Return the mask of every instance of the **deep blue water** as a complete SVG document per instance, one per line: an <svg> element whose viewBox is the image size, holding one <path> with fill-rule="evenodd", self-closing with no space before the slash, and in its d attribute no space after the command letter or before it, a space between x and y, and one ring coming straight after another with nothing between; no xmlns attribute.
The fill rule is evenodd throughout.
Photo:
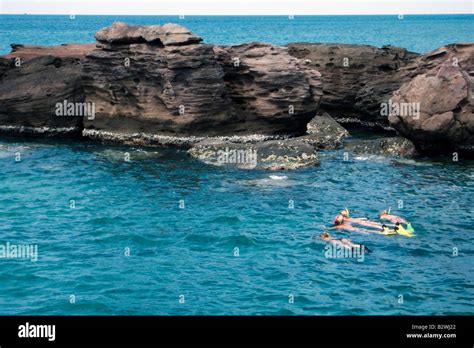
<svg viewBox="0 0 474 348"><path fill-rule="evenodd" d="M247 171L208 166L190 158L182 151L106 146L86 142L78 144L5 140L0 143L0 243L38 244L39 256L37 263L24 259L0 259L0 314L171 314L175 315L280 314L323 315L473 314L474 282L473 210L474 184L474 162L392 160L379 158L351 158L343 162L343 150L324 152L321 166L290 172ZM353 216L375 217L379 210L388 207L413 222L417 237L368 235L344 232L334 233L365 244L374 251L361 262L351 259L327 259L324 255L324 243L311 239L330 224L335 214L344 206L351 207ZM286 180L270 180L269 174L286 175ZM124 162L124 152L131 153L131 162ZM17 151L22 154L21 162L14 162ZM70 295L76 295L76 304L69 303ZM288 303L290 293L296 297L294 303ZM294 209L289 209L289 200L294 200ZM124 256L125 248L130 248L130 256ZM453 248L458 248L459 256L453 256ZM179 303L180 295L184 295L185 303ZM70 200L75 200L75 208L70 207ZM180 200L184 200L184 209L180 209ZM401 198L404 208L397 208ZM234 255L235 248L239 248L239 256ZM403 294L403 305L397 302Z"/></svg>
<svg viewBox="0 0 474 348"><path fill-rule="evenodd" d="M261 41L279 44L298 41L332 43L354 43L380 46L389 44L404 47L415 52L425 52L450 43L474 40L474 15L406 15L401 19L394 15L376 16L297 16L292 20L284 16L186 16L183 20L176 16L75 16L74 20L67 16L27 15L0 15L0 54L10 52L10 43L21 43L50 45L74 42L86 43L94 41L94 33L103 27L108 26L114 21L123 21L135 24L161 24L172 22L182 24L203 37L207 43L222 44L237 44L249 41Z"/></svg>

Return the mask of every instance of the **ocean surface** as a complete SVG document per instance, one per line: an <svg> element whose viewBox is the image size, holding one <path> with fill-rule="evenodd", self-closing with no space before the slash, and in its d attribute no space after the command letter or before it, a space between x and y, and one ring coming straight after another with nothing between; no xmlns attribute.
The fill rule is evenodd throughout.
<svg viewBox="0 0 474 348"><path fill-rule="evenodd" d="M404 15L401 20L397 15L371 16L295 16L293 20L283 16L185 16L183 20L178 16L100 16L0 15L0 54L9 53L11 43L54 45L75 42L82 43L95 42L94 33L100 29L110 25L115 21L122 21L133 24L147 25L174 22L184 26L203 37L206 43L221 44L238 44L251 41L260 41L281 44L297 42L346 43L368 44L377 46L392 45L404 47L412 51L421 53L429 51L446 44L474 40L474 15Z"/></svg>
<svg viewBox="0 0 474 348"><path fill-rule="evenodd" d="M45 142L3 139L0 143L0 243L38 244L38 260L20 259L0 259L0 314L55 314L246 315L370 315L473 314L474 282L473 206L474 194L474 163L461 160L393 160L376 157L352 156L345 162L343 150L322 152L321 166L290 172L251 171L209 166L188 157L184 151L99 145L94 143ZM411 221L416 231L416 237L369 235L352 232L332 232L335 237L343 236L367 245L372 251L360 262L356 258L332 259L325 258L325 243L312 238L330 226L335 214L347 205L354 216L376 218L378 210L388 208ZM130 153L130 162L123 161L126 153ZM270 174L288 178L271 179ZM19 152L21 161L14 161ZM76 303L70 303L72 294Z"/></svg>
<svg viewBox="0 0 474 348"><path fill-rule="evenodd" d="M474 245L473 240L474 162L462 159L400 160L366 156L352 156L345 162L343 150L321 151L322 165L291 172L251 171L209 166L188 157L185 151L104 145L92 142L44 141L1 136L0 141L0 246L30 244L38 246L38 260L0 258L0 315L107 315L198 315L385 315L474 314ZM379 46L392 43L421 53L451 42L473 41L473 15L449 16L405 16L402 21L395 16L299 17L187 17L179 22L205 37L206 42L229 44L258 40L282 44L293 41L364 43ZM178 22L179 18L169 17L51 16L0 16L0 51L7 54L10 43L50 44L93 41L93 32L117 20L140 24ZM411 221L416 231L416 237L369 235L352 232L332 232L335 237L343 236L367 245L372 251L360 262L356 259L329 259L325 257L324 242L312 239L330 226L336 213L347 206L354 216L376 218L379 210L388 208ZM126 153L130 153L130 162L123 161Z"/></svg>

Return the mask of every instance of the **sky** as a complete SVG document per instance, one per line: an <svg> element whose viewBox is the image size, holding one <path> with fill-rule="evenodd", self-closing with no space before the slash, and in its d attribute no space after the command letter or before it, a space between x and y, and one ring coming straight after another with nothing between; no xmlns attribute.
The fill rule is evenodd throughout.
<svg viewBox="0 0 474 348"><path fill-rule="evenodd" d="M7 14L93 14L164 15L302 15L318 14L322 15L333 14L422 14L474 13L474 0L401 0L395 1L387 0L236 0L101 0L0 0L0 13Z"/></svg>

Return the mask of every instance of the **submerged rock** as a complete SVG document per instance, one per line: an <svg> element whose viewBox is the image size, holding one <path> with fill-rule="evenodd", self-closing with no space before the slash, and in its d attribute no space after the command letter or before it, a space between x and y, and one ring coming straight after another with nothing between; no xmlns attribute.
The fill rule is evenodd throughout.
<svg viewBox="0 0 474 348"><path fill-rule="evenodd" d="M337 122L328 114L324 113L325 114L315 116L307 125L307 135L295 138L296 140L304 142L321 149L333 149L341 147L345 137L349 135L348 131Z"/></svg>
<svg viewBox="0 0 474 348"><path fill-rule="evenodd" d="M187 151L190 155L208 164L219 166L232 166L244 169L283 170L291 170L314 165L319 164L319 159L315 150L312 146L296 140L288 139L290 140L278 140L261 142L253 144L243 144L209 141L205 141L197 144Z"/></svg>
<svg viewBox="0 0 474 348"><path fill-rule="evenodd" d="M362 154L395 157L411 158L416 156L417 152L414 145L410 140L400 137L386 137L370 140L354 140L345 144L345 149L357 154Z"/></svg>

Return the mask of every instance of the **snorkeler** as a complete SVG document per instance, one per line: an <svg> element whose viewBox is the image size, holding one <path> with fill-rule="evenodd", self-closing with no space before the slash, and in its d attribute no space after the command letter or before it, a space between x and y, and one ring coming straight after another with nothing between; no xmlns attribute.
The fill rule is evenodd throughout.
<svg viewBox="0 0 474 348"><path fill-rule="evenodd" d="M365 252L372 252L365 245L361 244L354 243L350 240L346 238L341 238L337 239L332 237L328 232L322 232L319 236L323 241L329 242L333 244L338 245L345 248L358 248L362 249L362 247Z"/></svg>
<svg viewBox="0 0 474 348"><path fill-rule="evenodd" d="M351 224L347 222L345 217L341 214L339 214L335 217L334 221L334 225L331 229L340 229L364 233L378 233L378 231L370 230L368 229L364 229L352 226Z"/></svg>
<svg viewBox="0 0 474 348"><path fill-rule="evenodd" d="M345 221L352 223L354 223L367 227L371 227L375 228L380 229L382 228L382 224L378 223L380 222L371 221L366 218L351 218L350 215L349 210L350 209L346 208L339 213L339 214L343 216Z"/></svg>
<svg viewBox="0 0 474 348"><path fill-rule="evenodd" d="M390 208L388 211L386 210L381 211L379 214L379 218L382 220L387 220L393 223L400 223L407 224L408 222L404 219L398 216L390 214Z"/></svg>

